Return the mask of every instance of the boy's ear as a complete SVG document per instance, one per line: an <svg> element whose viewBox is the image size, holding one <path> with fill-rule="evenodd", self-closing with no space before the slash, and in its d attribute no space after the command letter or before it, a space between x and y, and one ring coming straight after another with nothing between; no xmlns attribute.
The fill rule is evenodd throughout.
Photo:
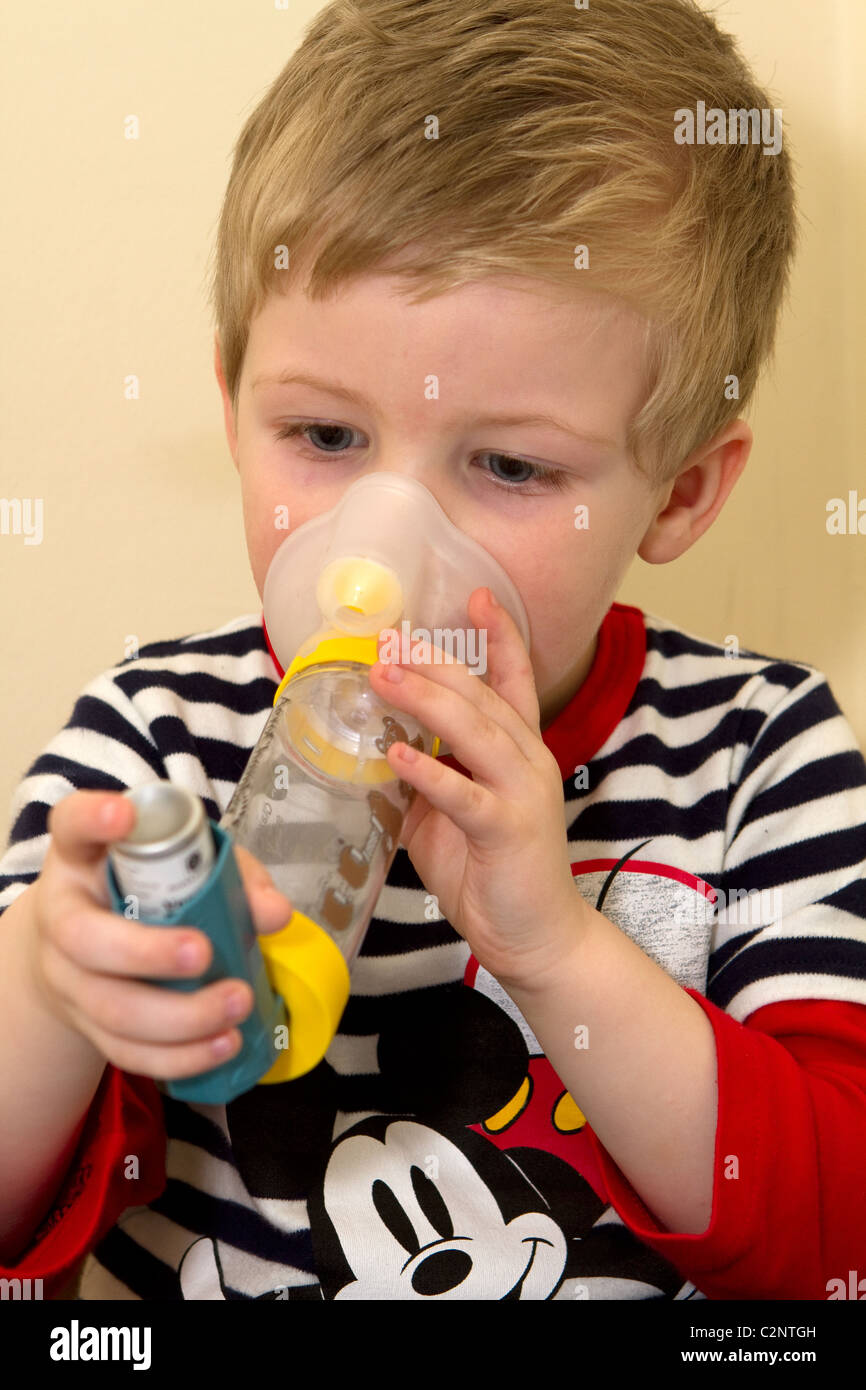
<svg viewBox="0 0 866 1390"><path fill-rule="evenodd" d="M667 499L646 532L636 554L650 564L667 563L677 558L693 545L717 517L747 462L753 442L752 432L746 420L739 419L726 426L711 440L695 449L683 463L674 481L666 483L657 495Z"/></svg>
<svg viewBox="0 0 866 1390"><path fill-rule="evenodd" d="M225 429L230 450L236 469L238 466L237 436L233 410L231 400L226 385L221 360L218 337L215 332L214 341L215 354L214 359L215 372L223 401Z"/></svg>

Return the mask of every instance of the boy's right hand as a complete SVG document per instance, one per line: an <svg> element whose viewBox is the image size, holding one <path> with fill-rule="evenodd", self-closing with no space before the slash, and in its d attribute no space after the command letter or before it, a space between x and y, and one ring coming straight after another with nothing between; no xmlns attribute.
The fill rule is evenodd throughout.
<svg viewBox="0 0 866 1390"><path fill-rule="evenodd" d="M140 982L136 977L196 978L209 966L213 952L207 934L193 927L149 925L127 919L112 909L104 873L108 845L127 836L135 821L135 806L120 793L74 791L50 809L47 824L51 839L40 876L34 885L34 926L31 955L35 984L48 1009L89 1040L110 1063L129 1073L167 1080L183 1078L211 1069L239 1051L243 1040L235 1024L247 1017L253 1005L253 988L241 978L225 979L186 993ZM265 867L241 846L233 846L256 932L269 933L284 927L293 911L289 900L275 888ZM192 945L196 958L182 964L177 957L182 947ZM230 1013L230 999L240 994L240 1012Z"/></svg>

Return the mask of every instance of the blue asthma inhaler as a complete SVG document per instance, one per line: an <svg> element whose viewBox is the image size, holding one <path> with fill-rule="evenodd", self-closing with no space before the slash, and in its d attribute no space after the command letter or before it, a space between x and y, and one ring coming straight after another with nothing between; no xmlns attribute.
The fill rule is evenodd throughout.
<svg viewBox="0 0 866 1390"><path fill-rule="evenodd" d="M145 914L135 918L146 925L169 926L188 925L204 932L212 943L213 955L207 970L197 977L181 979L145 979L140 982L188 993L223 978L240 978L248 981L254 991L254 1007L246 1019L237 1025L243 1039L242 1048L234 1057L194 1076L169 1080L162 1083L169 1096L179 1100L215 1105L225 1104L254 1087L279 1058L278 1039L287 1037L288 1017L283 999L271 987L236 862L230 835L213 821L207 821L214 842L215 860L209 877L192 897L168 916L149 923ZM105 865L112 910L126 917L128 904L120 889L110 859Z"/></svg>

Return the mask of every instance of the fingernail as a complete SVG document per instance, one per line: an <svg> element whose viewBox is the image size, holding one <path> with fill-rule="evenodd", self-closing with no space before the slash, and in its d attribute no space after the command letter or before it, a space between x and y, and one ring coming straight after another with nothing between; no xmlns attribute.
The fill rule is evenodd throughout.
<svg viewBox="0 0 866 1390"><path fill-rule="evenodd" d="M225 1017L232 1019L237 1019L247 1012L248 1004L248 1000L247 996L244 992L235 990L227 998L225 1002Z"/></svg>
<svg viewBox="0 0 866 1390"><path fill-rule="evenodd" d="M488 587L488 592L490 600L492 606L496 607L500 606L492 590Z"/></svg>
<svg viewBox="0 0 866 1390"><path fill-rule="evenodd" d="M181 969L188 969L197 965L200 959L200 949L197 944L188 942L180 946L177 953L177 962Z"/></svg>

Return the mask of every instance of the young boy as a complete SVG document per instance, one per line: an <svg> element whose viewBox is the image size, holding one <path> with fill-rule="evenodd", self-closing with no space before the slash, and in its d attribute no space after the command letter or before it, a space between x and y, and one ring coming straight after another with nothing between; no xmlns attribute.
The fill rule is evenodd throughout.
<svg viewBox="0 0 866 1390"><path fill-rule="evenodd" d="M199 975L210 953L203 933L131 923L107 910L105 847L131 828L123 788L167 778L195 792L213 821L221 818L267 718L281 674L259 614L145 649L96 678L18 787L0 879L0 1053L4 1061L0 1253L7 1276L42 1277L56 1291L86 1253L80 1298L575 1299L844 1297L866 1241L861 1172L866 1153L866 764L823 675L805 663L732 650L614 600L631 559L670 563L714 522L748 459L752 435L741 416L772 345L795 238L790 162L767 118L779 119L727 37L689 0L594 0L588 9L528 0L338 0L323 10L241 134L219 229L215 274L216 366L257 589L284 534L274 519L287 504L291 530L334 506L354 478L378 469L417 477L458 527L497 558L519 589L532 629L528 655L511 616L476 589L468 619L487 634L487 685L458 663L372 667L373 688L440 734L454 753L436 760L392 746L388 764L418 792L352 976L352 993L327 1059L303 1078L254 1088L224 1108L173 1101L160 1083L216 1065L215 1038L240 1044L229 981L179 996L142 980ZM251 855L237 852L258 931L278 930L292 909ZM184 968L175 954L187 938L198 949Z"/></svg>

